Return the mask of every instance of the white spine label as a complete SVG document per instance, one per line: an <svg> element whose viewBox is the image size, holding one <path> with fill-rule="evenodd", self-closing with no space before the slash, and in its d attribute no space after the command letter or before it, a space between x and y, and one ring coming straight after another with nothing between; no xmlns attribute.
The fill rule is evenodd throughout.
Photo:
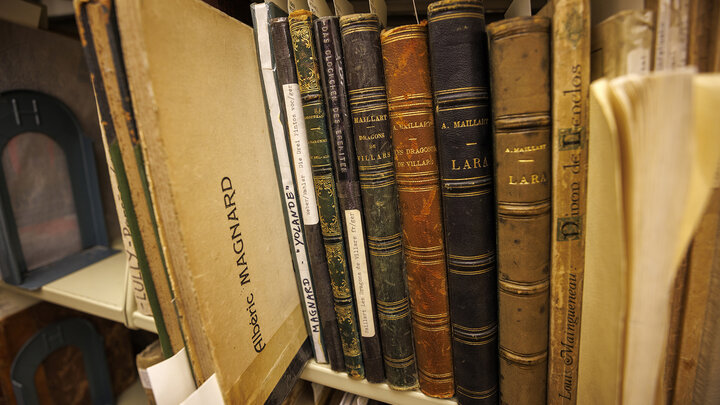
<svg viewBox="0 0 720 405"><path fill-rule="evenodd" d="M319 218L312 177L312 170L308 146L307 135L298 84L284 84L283 89L289 134L295 168L295 175L299 193L300 206L303 214L303 220L306 225L314 225L319 222Z"/></svg>
<svg viewBox="0 0 720 405"><path fill-rule="evenodd" d="M634 73L640 74L649 73L650 69L650 53L649 49L641 48L637 48L628 52L627 57L627 74Z"/></svg>
<svg viewBox="0 0 720 405"><path fill-rule="evenodd" d="M350 261L352 266L353 286L355 294L357 310L362 337L371 337L375 336L375 328L373 315L371 294L365 250L365 239L363 233L362 222L362 218L360 210L346 210L345 215Z"/></svg>
<svg viewBox="0 0 720 405"><path fill-rule="evenodd" d="M258 34L261 63L263 67L262 73L271 120L274 144L277 157L277 162L283 187L283 195L291 232L294 255L297 263L297 270L301 285L302 300L306 312L316 359L320 363L328 363L322 345L322 339L320 335L320 324L310 271L302 222L300 218L297 194L293 180L291 163L285 136L285 131L281 117L280 103L275 80L270 49L270 40L267 21L267 5L255 6L256 14L259 20L256 24Z"/></svg>

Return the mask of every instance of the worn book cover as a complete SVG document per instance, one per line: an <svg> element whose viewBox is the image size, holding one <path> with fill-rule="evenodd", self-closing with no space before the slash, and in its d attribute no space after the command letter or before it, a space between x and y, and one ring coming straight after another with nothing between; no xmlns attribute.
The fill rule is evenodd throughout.
<svg viewBox="0 0 720 405"><path fill-rule="evenodd" d="M188 339L202 349L198 371L205 379L215 373L225 403L251 403L265 401L307 337L289 249L281 199L265 111L252 29L197 0L138 1L117 3L118 21L127 76L132 92L133 108L143 148L159 233L169 266L177 278L177 298L181 296L190 312Z"/></svg>
<svg viewBox="0 0 720 405"><path fill-rule="evenodd" d="M500 401L504 404L546 404L550 269L550 191L551 187L550 124L550 19L542 17L516 17L488 25L494 131L498 250L498 278L500 386Z"/></svg>
<svg viewBox="0 0 720 405"><path fill-rule="evenodd" d="M322 231L331 283L334 287L333 300L337 316L340 320L337 327L343 329L346 344L354 343L353 329L357 327L350 316L353 301L348 299L349 276L350 270L342 224L346 219L342 217L335 180L326 111L320 81L321 74L313 37L312 14L306 10L299 10L290 14L288 18L295 64L307 132L308 147L315 193L318 203L319 218ZM356 283L355 287L362 290L362 284ZM362 295L358 295L356 290L356 304L358 297L362 300ZM340 347L334 346L336 350L340 351Z"/></svg>
<svg viewBox="0 0 720 405"><path fill-rule="evenodd" d="M333 291L323 238L314 185L310 153L299 85L296 71L289 24L286 16L271 20L271 28L277 71L278 82L282 85L284 100L282 100L288 131L288 139L291 145L296 181L299 193L300 207L303 213L305 234L307 241L310 265L314 280L323 332L325 345L329 349L331 367L339 371L343 369L343 365L338 359L347 353L356 358L360 355L359 341L349 342L340 350L337 343L341 341L339 326L337 319L338 310L347 314L352 311L352 302L342 301L341 307L335 304L334 295L345 297L350 296L350 285L346 284ZM347 362L344 367L354 377L362 376L357 367L348 368ZM349 316L341 316L344 322L350 322ZM329 311L329 316L324 316Z"/></svg>
<svg viewBox="0 0 720 405"><path fill-rule="evenodd" d="M498 402L498 350L496 247L493 146L491 129L490 88L484 8L483 2L472 0L442 0L431 4L428 9L429 46L435 111L435 124L439 158L439 169L441 180L450 310L452 326L454 372L457 398L461 404L493 404Z"/></svg>
<svg viewBox="0 0 720 405"><path fill-rule="evenodd" d="M590 0L555 0L552 21L552 151L552 199L553 203L551 248L550 344L548 366L548 404L575 404L576 400L581 322L585 246L584 241L587 183L587 152L589 108L588 104L590 77Z"/></svg>
<svg viewBox="0 0 720 405"><path fill-rule="evenodd" d="M354 272L369 274L369 260L365 242L360 189L351 120L346 90L344 62L340 36L339 22L337 16L318 18L314 23L314 35L318 52L323 94L326 108L335 179L340 209L344 218L343 225L346 237L345 243L350 267ZM354 323L352 339L359 342L360 332L355 312L348 312L347 322ZM346 364L350 370L353 363L363 362L359 350L354 359L346 355ZM347 303L356 304L356 300L348 295ZM345 279L348 286L352 284L349 274Z"/></svg>
<svg viewBox="0 0 720 405"><path fill-rule="evenodd" d="M402 232L419 381L421 391L430 396L445 398L454 396L449 306L447 294L447 270L444 246L439 172L434 122L426 22L415 25L406 25L383 31L381 41L387 86L390 126L393 145L400 211L402 218Z"/></svg>
<svg viewBox="0 0 720 405"><path fill-rule="evenodd" d="M380 336L385 374L391 387L398 389L409 389L417 386L417 380L412 339L410 305L405 279L401 233L401 217L398 209L397 186L393 164L393 147L391 139L385 83L380 42L380 25L377 14L353 14L340 17L341 34L347 67L346 74L350 112L352 117L356 156L358 164L369 255L375 294L374 306L377 311L378 326L375 337Z"/></svg>
<svg viewBox="0 0 720 405"><path fill-rule="evenodd" d="M631 73L646 73L650 71L651 64L653 29L653 13L647 10L624 10L604 20L592 28L591 55L591 75L592 81L601 77L612 78Z"/></svg>

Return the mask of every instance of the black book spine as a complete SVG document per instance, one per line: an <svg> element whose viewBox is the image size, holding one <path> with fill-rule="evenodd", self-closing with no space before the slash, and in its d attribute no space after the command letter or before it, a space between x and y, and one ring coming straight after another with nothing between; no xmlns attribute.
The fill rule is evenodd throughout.
<svg viewBox="0 0 720 405"><path fill-rule="evenodd" d="M362 216L362 207L350 118L348 109L339 32L338 17L322 17L314 21L314 31L324 98L333 160L334 176L344 229L346 237L345 241L349 264L355 279L362 277L360 273L369 274L367 250L364 246L364 222ZM356 359L349 359L346 352L346 364L350 371L356 363ZM358 351L357 360L364 376L362 359ZM354 326L358 326L355 313L352 313ZM358 328L354 327L354 335L359 338ZM372 302L372 292L370 288L369 298ZM356 292L355 299L363 294ZM353 287L358 288L359 283L355 282ZM355 301L350 297L346 297L348 301Z"/></svg>
<svg viewBox="0 0 720 405"><path fill-rule="evenodd" d="M483 2L475 0L443 0L431 4L428 9L429 44L435 107L435 122L439 154L448 272L449 301L453 335L453 357L457 397L460 404L498 404L498 362L497 283L493 156L487 46Z"/></svg>
<svg viewBox="0 0 720 405"><path fill-rule="evenodd" d="M380 42L380 30L378 18L375 14L355 14L340 17L341 38L346 67L347 92L353 128L369 253L385 371L390 386L399 389L407 389L417 386L417 375L411 327L410 309L402 247L402 232L394 165L383 64Z"/></svg>
<svg viewBox="0 0 720 405"><path fill-rule="evenodd" d="M284 99L280 100L286 115L288 134L292 152L296 181L300 195L300 206L303 214L305 234L311 271L315 288L315 292L321 324L321 333L332 369L336 371L345 371L344 356L333 301L333 295L318 211L314 190L304 119L288 21L284 16L271 20L271 34L275 57L278 84L282 87Z"/></svg>

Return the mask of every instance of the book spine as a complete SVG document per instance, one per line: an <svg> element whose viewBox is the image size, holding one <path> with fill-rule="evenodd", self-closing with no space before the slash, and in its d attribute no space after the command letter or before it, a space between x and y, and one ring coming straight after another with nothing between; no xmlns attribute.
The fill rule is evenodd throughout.
<svg viewBox="0 0 720 405"><path fill-rule="evenodd" d="M321 314L321 320L329 319L325 328L332 328L332 336L325 339L331 365L337 372L346 370L342 344L340 327L347 324L348 311L352 312L352 305L344 301L335 301L333 291L340 289L339 296L347 294L349 286L341 283L337 276L347 271L345 254L337 209L334 186L329 162L322 164L323 157L329 161L329 151L323 151L327 146L327 136L324 126L324 112L321 107L321 99L313 102L305 97L308 91L308 70L301 71L297 63L296 36L291 29L290 18L273 25L273 41L284 48L276 54L279 78L281 58L283 64L284 86L286 110L291 142L295 164L298 174L301 193L306 206L303 210L305 222L313 227L312 234L308 236L314 246L315 260L310 264L317 281L316 287L318 296L321 292L319 284L322 284L322 304L326 307ZM311 35L302 43L311 46ZM306 28L309 36L309 26L303 24L300 28ZM316 70L314 78L318 78Z"/></svg>
<svg viewBox="0 0 720 405"><path fill-rule="evenodd" d="M440 183L435 133L427 35L427 26L425 22L417 25L409 25L383 31L381 41L387 86L390 125L394 150L398 195L403 228L403 242L411 306L413 330L421 390L426 394L434 397L447 398L454 396L454 388L446 264L443 235Z"/></svg>
<svg viewBox="0 0 720 405"><path fill-rule="evenodd" d="M109 171L115 206L121 230L121 235L125 252L130 283L137 310L144 315L148 316L152 316L152 309L150 305L145 285L143 281L136 250L134 246L124 204L123 205L118 179L122 177L127 182L124 171L124 167L121 166L117 167L113 160L121 161L120 153L116 138L111 147L108 143L107 136L103 136L102 139ZM105 132L105 128L101 126L102 131ZM115 159L111 155L116 155ZM117 172L122 170L122 174ZM100 118L102 122L102 116Z"/></svg>
<svg viewBox="0 0 720 405"><path fill-rule="evenodd" d="M365 243L360 192L346 91L342 51L337 17L324 17L315 21L314 25L316 45L320 60L322 85L326 109L332 152L334 172L340 209L343 214L348 258L352 272L357 273L356 278L369 273L367 251ZM346 365L351 374L364 375L364 369L359 348L355 351L346 352ZM354 311L350 311L348 322L352 321L352 342L358 346L360 336ZM347 300L353 300L348 290ZM352 285L348 277L347 284ZM355 223L355 228L349 225Z"/></svg>
<svg viewBox="0 0 720 405"><path fill-rule="evenodd" d="M447 257L450 311L452 323L454 369L457 398L461 404L494 404L498 402L497 306L495 224L492 135L490 125L490 101L486 38L483 2L474 0L443 0L431 4L428 9L429 44L435 108L435 124L438 144Z"/></svg>
<svg viewBox="0 0 720 405"><path fill-rule="evenodd" d="M547 381L548 316L550 249L550 175L551 171L550 142L550 19L542 17L520 17L501 21L488 25L494 131L497 216L500 402L505 404L545 404Z"/></svg>
<svg viewBox="0 0 720 405"><path fill-rule="evenodd" d="M296 190L284 123L284 114L280 107L281 91L275 73L275 66L269 28L270 19L278 15L277 9L269 3L257 3L252 5L252 12L259 63L268 121L271 133L277 170L280 176L280 193L285 203L285 218L288 234L288 240L296 275L308 333L311 339L315 358L318 363L328 363L323 342L320 334L321 329L310 268L302 215L298 208L298 194Z"/></svg>
<svg viewBox="0 0 720 405"><path fill-rule="evenodd" d="M551 241L551 274L550 341L548 367L548 404L576 404L578 371L585 250L585 223L587 184L587 155L590 69L590 6L588 0L560 0L556 2L552 25L552 84L553 88L552 105L552 191L553 211Z"/></svg>
<svg viewBox="0 0 720 405"><path fill-rule="evenodd" d="M402 235L393 160L393 154L380 41L380 28L378 18L375 14L355 14L340 17L341 36L347 69L346 76L349 102L353 125L356 153L366 226L369 252L376 298L376 306L386 375L390 386L399 389L407 389L417 386L417 376L413 347L409 299L407 291L402 246Z"/></svg>
<svg viewBox="0 0 720 405"><path fill-rule="evenodd" d="M128 180L121 154L117 131L126 131L135 130L132 115L132 108L129 104L129 91L123 79L124 69L120 58L119 39L117 32L114 7L101 7L96 3L83 1L75 4L77 21L96 99L100 118L103 137L114 173L125 218L123 229L127 226L130 239L124 243L133 246L138 267L142 276L149 304L151 308L160 344L165 358L169 357L183 345L182 333L175 319L175 310L171 303L160 299L155 289L163 287L155 282L147 257L132 198ZM111 104L107 92L106 81L117 80L117 88L123 101L122 108L123 119L115 120ZM97 49L103 46L108 46L113 56L112 65L108 66L100 60ZM99 20L106 23L100 28L94 23Z"/></svg>

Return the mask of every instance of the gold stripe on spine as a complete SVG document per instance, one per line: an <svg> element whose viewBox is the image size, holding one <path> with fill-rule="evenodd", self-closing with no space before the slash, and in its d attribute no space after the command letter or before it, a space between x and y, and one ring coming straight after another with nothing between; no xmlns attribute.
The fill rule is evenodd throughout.
<svg viewBox="0 0 720 405"><path fill-rule="evenodd" d="M514 362L519 364L523 366L530 366L543 363L547 360L547 351L537 353L525 354L520 353L509 350L499 345L499 355L506 360Z"/></svg>
<svg viewBox="0 0 720 405"><path fill-rule="evenodd" d="M496 394L497 390L497 385L492 388L481 392L469 390L457 385L456 388L458 392L470 398L477 399L485 399L490 397Z"/></svg>
<svg viewBox="0 0 720 405"><path fill-rule="evenodd" d="M460 18L473 18L484 19L484 13L480 12L466 12L464 13L457 13L449 15L445 15L429 17L428 20L430 22L434 22Z"/></svg>

